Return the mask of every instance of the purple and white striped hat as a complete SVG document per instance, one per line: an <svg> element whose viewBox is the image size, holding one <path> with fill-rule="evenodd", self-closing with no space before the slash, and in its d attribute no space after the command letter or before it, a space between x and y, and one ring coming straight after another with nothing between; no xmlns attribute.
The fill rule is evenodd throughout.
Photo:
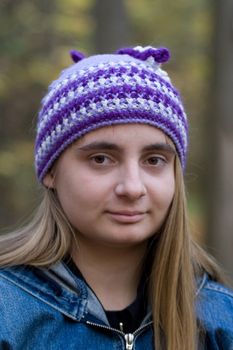
<svg viewBox="0 0 233 350"><path fill-rule="evenodd" d="M96 55L85 58L83 54L76 51L71 51L71 55L75 63L61 72L60 77L49 86L48 92L42 101L42 106L39 114L35 150L35 165L38 178L42 182L44 177L55 161L70 144L87 133L101 127L119 124L137 123L148 124L160 129L171 138L175 146L183 168L185 167L187 148L187 136L188 128L186 116L179 93L172 84L167 73L159 67L169 59L169 52L166 48L140 47L119 49L115 54L106 54Z"/></svg>

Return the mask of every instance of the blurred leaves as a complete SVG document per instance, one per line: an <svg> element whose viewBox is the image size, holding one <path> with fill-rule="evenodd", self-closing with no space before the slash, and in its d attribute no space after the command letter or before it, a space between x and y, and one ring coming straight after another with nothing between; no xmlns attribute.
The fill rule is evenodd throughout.
<svg viewBox="0 0 233 350"><path fill-rule="evenodd" d="M17 177L18 173L18 169L23 167L26 165L24 164L29 164L33 161L32 156L32 151L33 147L32 143L26 142L22 142L15 144L11 144L11 147L7 150L1 150L0 157L0 176L7 176L5 177L13 176Z"/></svg>

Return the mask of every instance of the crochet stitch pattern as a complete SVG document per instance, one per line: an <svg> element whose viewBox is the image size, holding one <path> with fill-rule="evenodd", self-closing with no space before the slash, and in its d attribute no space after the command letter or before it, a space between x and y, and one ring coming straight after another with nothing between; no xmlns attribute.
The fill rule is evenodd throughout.
<svg viewBox="0 0 233 350"><path fill-rule="evenodd" d="M59 78L50 85L48 93L42 101L42 107L38 118L36 143L35 148L35 164L38 177L41 182L46 174L60 154L73 142L87 133L98 128L113 125L135 123L148 124L160 129L171 138L175 146L183 168L185 167L187 147L187 136L188 128L186 115L178 92L172 84L167 73L160 68L160 64L169 59L169 53L167 49L157 49L149 47L143 48L137 47L133 49L128 48L119 50L115 55L97 55L84 58L83 54L73 51L71 55L76 63L62 72Z"/></svg>

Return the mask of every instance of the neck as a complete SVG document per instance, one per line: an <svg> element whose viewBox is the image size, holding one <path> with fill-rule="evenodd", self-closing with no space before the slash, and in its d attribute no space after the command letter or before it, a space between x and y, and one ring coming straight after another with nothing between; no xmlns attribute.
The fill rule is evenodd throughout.
<svg viewBox="0 0 233 350"><path fill-rule="evenodd" d="M72 256L73 260L83 275L85 279L100 300L105 310L119 310L123 309L133 302L136 298L138 285L141 275L143 259L146 248L146 241L142 244L129 247L124 247L118 248L107 246L98 245L96 242L87 242L83 239L79 237L78 242L78 248L72 250Z"/></svg>

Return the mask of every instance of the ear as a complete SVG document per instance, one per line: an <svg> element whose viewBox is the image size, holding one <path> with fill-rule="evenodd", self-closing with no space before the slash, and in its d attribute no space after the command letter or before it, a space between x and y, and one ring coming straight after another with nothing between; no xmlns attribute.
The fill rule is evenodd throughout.
<svg viewBox="0 0 233 350"><path fill-rule="evenodd" d="M54 175L52 171L51 171L47 173L43 179L43 185L48 188L50 189L54 189L55 188L54 179Z"/></svg>

